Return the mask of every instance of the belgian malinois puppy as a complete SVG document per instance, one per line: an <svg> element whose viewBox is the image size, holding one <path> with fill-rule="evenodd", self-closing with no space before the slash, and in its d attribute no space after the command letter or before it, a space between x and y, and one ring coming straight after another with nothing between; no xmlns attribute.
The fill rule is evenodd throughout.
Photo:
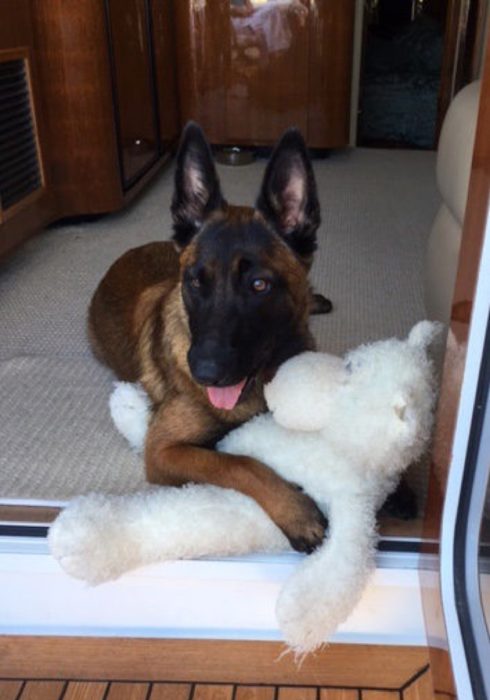
<svg viewBox="0 0 490 700"><path fill-rule="evenodd" d="M277 145L267 166L255 208L231 206L223 198L210 147L197 124L187 125L178 151L172 212L174 225L173 242L155 242L130 250L113 264L95 292L89 311L89 332L94 353L124 381L140 381L154 403L154 412L146 439L145 458L147 479L152 483L179 486L188 482L207 483L237 490L254 498L286 535L295 550L310 552L322 541L328 523L312 499L254 458L217 453L212 446L228 431L265 409L263 386L286 359L315 346L307 324L314 302L308 279L320 217L315 181L305 144L298 130L288 130Z"/></svg>

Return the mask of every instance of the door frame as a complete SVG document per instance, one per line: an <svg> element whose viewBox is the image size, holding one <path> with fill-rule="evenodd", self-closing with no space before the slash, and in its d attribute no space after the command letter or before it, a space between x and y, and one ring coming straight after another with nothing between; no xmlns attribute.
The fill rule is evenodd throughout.
<svg viewBox="0 0 490 700"><path fill-rule="evenodd" d="M452 448L445 451L450 457L439 460L434 452L429 487L429 497L425 521L425 538L432 541L439 539L442 525L442 539L439 554L439 580L434 589L434 572L420 572L427 632L430 646L432 671L435 692L455 696L457 686L462 685L461 697L469 697L461 664L461 640L455 631L454 607L457 603L454 591L453 547L452 542L454 518L448 509L457 507L455 485L464 466L485 330L487 324L489 295L485 275L490 279L490 230L488 226L490 187L490 63L490 41L487 41L475 142L468 194L449 329L449 339L458 350L461 369L455 380L453 360L454 352L449 352L449 341L444 362L439 406L444 405L444 411L439 410L436 421L435 443L452 440ZM446 504L446 518L444 524L442 517L444 500ZM445 629L441 619L444 613Z"/></svg>

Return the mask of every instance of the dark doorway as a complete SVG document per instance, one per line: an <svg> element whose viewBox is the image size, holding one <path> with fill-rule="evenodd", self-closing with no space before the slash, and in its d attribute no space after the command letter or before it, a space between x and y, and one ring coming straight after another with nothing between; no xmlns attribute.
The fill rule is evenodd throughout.
<svg viewBox="0 0 490 700"><path fill-rule="evenodd" d="M360 110L358 126L358 145L415 148L434 148L436 139L438 99L442 67L447 6L446 0L367 0L366 5L362 72L360 90Z"/></svg>

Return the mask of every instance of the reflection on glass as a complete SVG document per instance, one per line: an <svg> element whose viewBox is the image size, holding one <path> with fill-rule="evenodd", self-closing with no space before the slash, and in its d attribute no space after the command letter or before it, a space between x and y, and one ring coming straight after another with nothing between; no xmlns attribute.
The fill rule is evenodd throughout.
<svg viewBox="0 0 490 700"><path fill-rule="evenodd" d="M122 154L123 175L126 183L137 176L155 159L158 153L158 138L156 127L153 91L151 81L150 50L148 33L147 6L146 0L109 0L108 4L116 85L117 107Z"/></svg>
<svg viewBox="0 0 490 700"><path fill-rule="evenodd" d="M292 42L295 22L299 22L300 26L305 26L308 16L308 8L306 3L301 0L230 0L230 14L235 42L235 48L243 50L244 58L254 60L267 58L268 53L285 51L290 47ZM233 57L235 60L240 58L238 50Z"/></svg>
<svg viewBox="0 0 490 700"><path fill-rule="evenodd" d="M250 133L257 133L259 144L262 139L267 142L274 141L285 127L295 124L305 131L308 90L309 0L229 0L230 60L226 99L228 124L233 127L228 133L231 141L250 138Z"/></svg>
<svg viewBox="0 0 490 700"><path fill-rule="evenodd" d="M480 589L483 609L486 621L487 629L490 636L490 480L487 486L485 509L481 527L480 536L479 568L480 580Z"/></svg>

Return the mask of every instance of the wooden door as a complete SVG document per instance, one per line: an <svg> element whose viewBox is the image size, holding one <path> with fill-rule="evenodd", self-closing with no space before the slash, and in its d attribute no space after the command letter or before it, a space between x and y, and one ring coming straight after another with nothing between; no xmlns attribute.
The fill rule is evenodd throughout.
<svg viewBox="0 0 490 700"><path fill-rule="evenodd" d="M425 529L427 552L439 557L441 521L449 469L453 456L453 442L463 376L466 367L478 360L467 354L468 340L489 206L490 178L490 42L487 46L472 167L456 283L453 297L448 344L445 358L435 438ZM441 592L437 577L437 568L433 566L431 571L421 572L425 615L429 641L433 640L430 651L435 693L442 698L455 697L456 690L448 651Z"/></svg>

